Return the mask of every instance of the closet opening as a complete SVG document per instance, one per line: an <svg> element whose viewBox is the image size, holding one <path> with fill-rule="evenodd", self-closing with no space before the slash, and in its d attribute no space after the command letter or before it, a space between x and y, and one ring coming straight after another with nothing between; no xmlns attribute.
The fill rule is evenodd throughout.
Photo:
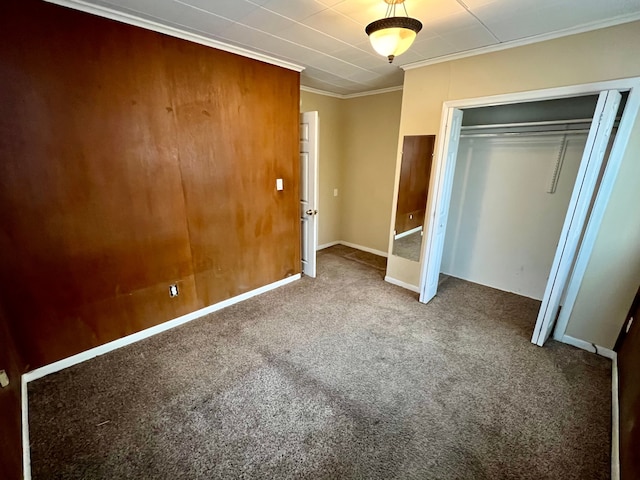
<svg viewBox="0 0 640 480"><path fill-rule="evenodd" d="M427 237L424 245L420 300L426 303L436 294L440 273L542 301L531 342L542 346L558 323L554 337L561 340L592 248L599 223L638 109L638 90L630 97L631 88L593 90L584 92L567 95L547 96L545 91L536 99L535 91L522 95L534 97L519 101L516 94L502 102L493 99L452 102L444 108L446 122L438 149L434 195L429 199Z"/></svg>

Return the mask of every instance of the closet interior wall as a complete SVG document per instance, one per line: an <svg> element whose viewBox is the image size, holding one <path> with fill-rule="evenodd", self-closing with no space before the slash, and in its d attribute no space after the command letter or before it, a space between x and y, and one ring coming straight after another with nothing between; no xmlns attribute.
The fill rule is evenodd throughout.
<svg viewBox="0 0 640 480"><path fill-rule="evenodd" d="M441 271L452 276L540 300L543 296L582 156L597 97L584 97L465 110L456 166Z"/></svg>

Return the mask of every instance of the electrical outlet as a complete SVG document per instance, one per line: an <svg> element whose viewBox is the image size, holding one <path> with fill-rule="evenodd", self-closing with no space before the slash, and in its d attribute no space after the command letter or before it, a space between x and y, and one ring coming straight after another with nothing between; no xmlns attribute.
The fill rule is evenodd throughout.
<svg viewBox="0 0 640 480"><path fill-rule="evenodd" d="M174 285L170 285L169 289L170 297L174 297L178 296L179 292L177 284L172 284Z"/></svg>
<svg viewBox="0 0 640 480"><path fill-rule="evenodd" d="M8 386L9 384L9 379L7 374L5 370L0 370L0 387L4 388Z"/></svg>
<svg viewBox="0 0 640 480"><path fill-rule="evenodd" d="M282 191L283 189L283 179L279 178L277 179L276 180L276 190L278 191Z"/></svg>
<svg viewBox="0 0 640 480"><path fill-rule="evenodd" d="M336 188L334 188L334 197L337 197L338 195L338 189Z"/></svg>

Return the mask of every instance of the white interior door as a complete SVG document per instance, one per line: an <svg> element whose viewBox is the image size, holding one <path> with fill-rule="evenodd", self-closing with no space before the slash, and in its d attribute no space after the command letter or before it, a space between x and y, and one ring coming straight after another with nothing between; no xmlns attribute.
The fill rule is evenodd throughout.
<svg viewBox="0 0 640 480"><path fill-rule="evenodd" d="M318 155L318 111L302 113L300 117L300 209L301 231L301 250L302 270L305 275L312 277L316 277L317 219L317 183L318 177L317 173Z"/></svg>
<svg viewBox="0 0 640 480"><path fill-rule="evenodd" d="M612 90L600 92L596 108L570 202L545 291L541 307L531 341L541 347L549 337L555 324L560 305L560 300L566 285L578 248L579 241L587 219L587 213L594 194L597 181L614 123L621 98L620 92Z"/></svg>
<svg viewBox="0 0 640 480"><path fill-rule="evenodd" d="M437 191L441 193L435 200L429 214L427 226L427 238L424 256L425 264L421 273L423 277L420 284L423 286L420 293L420 301L424 303L428 302L436 295L442 258L450 200L463 116L463 111L458 109L450 109L443 143L441 147L447 156L443 166L439 161L436 173Z"/></svg>

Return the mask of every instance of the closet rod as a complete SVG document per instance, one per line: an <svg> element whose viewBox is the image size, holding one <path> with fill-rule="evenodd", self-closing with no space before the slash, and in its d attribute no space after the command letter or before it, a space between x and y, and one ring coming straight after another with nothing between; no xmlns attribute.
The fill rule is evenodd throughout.
<svg viewBox="0 0 640 480"><path fill-rule="evenodd" d="M545 126L555 125L592 123L592 118L587 118L585 119L564 120L531 122L526 122L502 124L497 124L462 126L460 130L492 129L515 127Z"/></svg>
<svg viewBox="0 0 640 480"><path fill-rule="evenodd" d="M588 133L591 130L587 129L580 130L553 130L545 131L523 132L514 132L492 133L462 133L459 137L492 137L515 136L540 136L559 135L582 134Z"/></svg>

